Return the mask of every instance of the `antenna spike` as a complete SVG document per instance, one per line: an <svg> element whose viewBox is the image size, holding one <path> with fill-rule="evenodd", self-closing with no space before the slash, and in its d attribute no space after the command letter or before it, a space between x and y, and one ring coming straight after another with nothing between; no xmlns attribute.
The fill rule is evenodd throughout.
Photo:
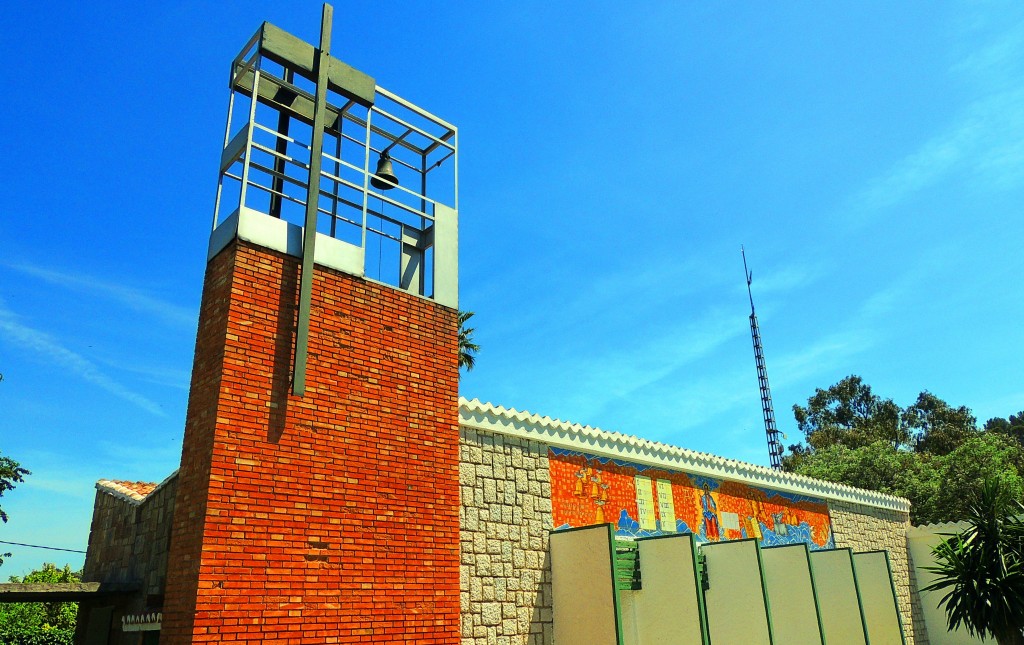
<svg viewBox="0 0 1024 645"><path fill-rule="evenodd" d="M773 469L782 470L781 458L784 448L779 438L780 433L776 427L773 407L760 333L751 292L752 272L747 265L745 255L745 249L741 245L741 253L743 257L744 268L751 308L750 323L751 334L762 401L762 408L770 462Z"/></svg>

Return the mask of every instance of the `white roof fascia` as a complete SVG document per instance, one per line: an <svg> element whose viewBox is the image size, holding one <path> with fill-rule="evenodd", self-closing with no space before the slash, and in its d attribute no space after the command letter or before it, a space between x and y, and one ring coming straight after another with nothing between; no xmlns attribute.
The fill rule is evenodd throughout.
<svg viewBox="0 0 1024 645"><path fill-rule="evenodd" d="M554 419L460 397L459 417L461 426L509 436L532 440L556 447L653 466L742 483L784 492L846 502L906 513L911 509L907 499L799 475L627 435Z"/></svg>

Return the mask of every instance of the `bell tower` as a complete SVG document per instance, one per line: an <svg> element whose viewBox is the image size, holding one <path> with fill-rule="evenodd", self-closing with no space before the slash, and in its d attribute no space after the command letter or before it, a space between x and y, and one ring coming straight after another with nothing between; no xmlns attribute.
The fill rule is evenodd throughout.
<svg viewBox="0 0 1024 645"><path fill-rule="evenodd" d="M319 44L311 45L265 22L230 64L227 120L200 315L171 540L161 642L166 643L239 641L457 644L459 640L457 130L451 124L377 85L374 79L340 61L331 51L332 8L325 4Z"/></svg>

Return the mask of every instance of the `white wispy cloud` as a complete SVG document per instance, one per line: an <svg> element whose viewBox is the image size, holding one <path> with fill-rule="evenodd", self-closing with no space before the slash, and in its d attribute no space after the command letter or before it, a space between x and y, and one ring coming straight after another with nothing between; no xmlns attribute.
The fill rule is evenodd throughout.
<svg viewBox="0 0 1024 645"><path fill-rule="evenodd" d="M99 362L120 372L127 372L138 375L146 382L185 391L189 391L191 372L187 369L170 368L148 365L138 361L118 361L103 359Z"/></svg>
<svg viewBox="0 0 1024 645"><path fill-rule="evenodd" d="M651 393L661 388L664 382L680 383L679 372L694 363L711 355L724 344L747 332L745 326L736 324L738 318L709 310L697 323L669 326L656 334L636 335L608 343L605 349L592 348L581 361L579 354L569 354L562 360L546 363L542 377L551 380L552 403L573 411L573 417L586 420L602 418L607 409L631 400L651 401ZM567 382L566 375L572 375Z"/></svg>
<svg viewBox="0 0 1024 645"><path fill-rule="evenodd" d="M1003 79L1009 69L1020 62L1020 52L1024 50L1024 23L1017 22L1006 27L991 40L984 45L969 50L967 54L951 66L951 71L958 73L974 75L981 74L986 74L989 79Z"/></svg>
<svg viewBox="0 0 1024 645"><path fill-rule="evenodd" d="M822 266L805 264L791 264L791 265L774 268L767 274L753 274L752 288L756 299L758 295L772 293L784 293L810 285L820 279L826 272ZM746 291L746 286L742 283L737 286L738 290Z"/></svg>
<svg viewBox="0 0 1024 645"><path fill-rule="evenodd" d="M162 300L142 290L91 276L76 274L71 274L29 264L7 264L11 269L66 289L98 295L115 301L134 311L150 315L169 325L190 327L196 324L197 314L195 310Z"/></svg>
<svg viewBox="0 0 1024 645"><path fill-rule="evenodd" d="M842 331L825 335L798 351L786 354L773 361L770 372L773 382L781 388L810 379L819 374L833 371L849 363L851 358L869 349L876 341L876 335L871 329L854 327Z"/></svg>
<svg viewBox="0 0 1024 645"><path fill-rule="evenodd" d="M50 334L24 324L0 303L0 331L4 331L1 339L41 356L57 367L86 381L157 416L164 416L164 413L157 404L144 396L132 391L111 378L90 360L64 346Z"/></svg>
<svg viewBox="0 0 1024 645"><path fill-rule="evenodd" d="M865 208L871 211L895 205L901 202L909 196L935 183L961 161L968 147L979 138L980 125L972 119L959 124L954 128L930 140L919 149L898 162L884 174L872 181L859 197L857 201Z"/></svg>
<svg viewBox="0 0 1024 645"><path fill-rule="evenodd" d="M1024 55L1024 24L1015 24L1007 27L986 44L975 48L952 67L952 71L978 86L977 97L946 128L929 139L870 182L854 199L853 209L865 215L896 205L958 172L973 184L982 188L1001 190L1017 186L1024 182L1024 90L1020 90L1016 66Z"/></svg>

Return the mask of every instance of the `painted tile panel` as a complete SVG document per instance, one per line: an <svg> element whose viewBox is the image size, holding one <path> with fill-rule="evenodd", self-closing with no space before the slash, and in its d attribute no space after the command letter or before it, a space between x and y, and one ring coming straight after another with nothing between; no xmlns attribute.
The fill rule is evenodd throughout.
<svg viewBox="0 0 1024 645"><path fill-rule="evenodd" d="M695 475L552 447L549 451L554 527L565 528L609 522L616 524L617 537L632 538L687 532L693 533L698 544L755 537L764 547L805 542L811 550L835 548L827 504L824 500Z"/></svg>

